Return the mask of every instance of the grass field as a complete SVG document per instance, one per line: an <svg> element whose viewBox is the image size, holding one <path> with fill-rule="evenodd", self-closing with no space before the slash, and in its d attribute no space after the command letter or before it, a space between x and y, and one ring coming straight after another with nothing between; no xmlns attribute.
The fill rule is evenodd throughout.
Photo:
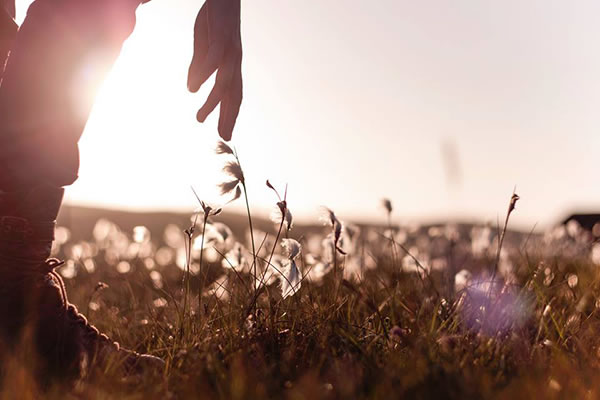
<svg viewBox="0 0 600 400"><path fill-rule="evenodd" d="M231 230L222 220L233 221L226 210L221 214L207 208L195 216L157 221L143 215L120 215L127 228L104 217L78 218L91 223L58 228L55 255L68 261L58 272L64 277L70 298L98 328L126 347L160 356L167 362L165 372L149 371L141 376L125 377L112 370L96 370L91 379L69 392L76 398L162 399L167 398L233 399L444 398L590 398L600 398L600 357L600 274L600 246L593 235L574 224L554 228L543 234L521 233L495 226L446 224L426 226L406 226L396 221L389 202L381 210L389 216L388 226L355 226L324 209L322 227L288 229L287 203L280 199L269 232L255 219L251 236L249 225ZM4 379L3 398L35 398L40 395L24 369L13 368ZM49 397L64 398L64 386L51 390Z"/></svg>

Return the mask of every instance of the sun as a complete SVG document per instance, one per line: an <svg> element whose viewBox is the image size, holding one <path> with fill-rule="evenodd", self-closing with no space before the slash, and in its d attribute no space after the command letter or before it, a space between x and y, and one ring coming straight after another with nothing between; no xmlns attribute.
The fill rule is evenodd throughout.
<svg viewBox="0 0 600 400"><path fill-rule="evenodd" d="M216 192L217 174L202 174L198 171L219 171L222 167L214 153L216 138L216 118L202 125L195 120L200 94L189 94L186 87L188 55L190 43L171 43L161 35L142 25L125 43L114 65L101 54L93 54L81 64L81 70L74 78L73 97L77 113L87 114L89 105L93 105L84 133L79 143L81 155L80 179L67 192L68 198L79 203L141 209L162 208L180 208L185 204L196 205L190 189L191 184L202 194Z"/></svg>

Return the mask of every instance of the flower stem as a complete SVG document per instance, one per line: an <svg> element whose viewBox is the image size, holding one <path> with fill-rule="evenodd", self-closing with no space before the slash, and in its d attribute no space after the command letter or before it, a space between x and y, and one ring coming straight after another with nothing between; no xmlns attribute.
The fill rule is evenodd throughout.
<svg viewBox="0 0 600 400"><path fill-rule="evenodd" d="M250 209L249 204L248 196L245 182L242 182L242 186L244 191L244 195L246 206L248 218L250 232L253 260L253 262L251 270L253 270L253 277L255 281L257 278L257 257L255 247L255 243L254 236L253 227ZM257 290L255 284L255 296ZM255 308L255 303L253 306L253 311Z"/></svg>
<svg viewBox="0 0 600 400"><path fill-rule="evenodd" d="M183 304L182 315L180 323L180 337L182 340L184 333L184 326L186 318L188 311L188 300L190 289L190 275L191 253L192 238L193 232L186 230L186 236L187 240L185 243L187 247L186 250L186 264L184 274L184 295Z"/></svg>
<svg viewBox="0 0 600 400"><path fill-rule="evenodd" d="M198 295L199 307L198 314L200 315L202 312L202 292L204 288L206 282L206 278L208 274L208 269L206 272L202 273L203 255L204 250L205 234L206 227L208 220L208 215L205 215L204 218L202 232L201 246L199 264L199 269L202 274L202 282L198 290Z"/></svg>

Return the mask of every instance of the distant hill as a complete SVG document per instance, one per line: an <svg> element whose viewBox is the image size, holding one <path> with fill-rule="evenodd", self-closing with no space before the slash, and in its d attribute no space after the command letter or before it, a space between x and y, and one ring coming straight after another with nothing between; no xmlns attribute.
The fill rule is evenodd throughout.
<svg viewBox="0 0 600 400"><path fill-rule="evenodd" d="M174 224L184 229L191 226L191 213L161 212L137 212L64 205L58 217L58 224L69 228L74 238L85 240L92 239L93 228L99 219L104 218L116 224L122 231L131 232L135 226L143 225L155 234L162 232L167 225ZM248 220L246 215L228 211L224 211L212 220L226 224L238 239L243 239L248 229ZM299 238L311 233L324 233L326 228L318 224L306 225L294 224L293 237ZM274 223L265 218L253 216L253 224L255 229L267 232L275 233L276 227ZM468 237L473 226L482 224L464 223L454 223L453 224L463 237ZM509 230L507 239L511 241L521 241L532 233ZM413 233L416 235L426 233L430 227L443 226L448 223L442 221L422 225ZM359 223L358 226L362 229L369 227L383 231L386 227L378 225ZM494 232L497 227L493 227Z"/></svg>
<svg viewBox="0 0 600 400"><path fill-rule="evenodd" d="M158 212L138 212L63 205L58 217L58 225L68 227L73 236L82 239L91 239L94 226L99 219L104 218L116 224L122 231L131 232L135 226L143 225L153 232L162 232L167 224L174 224L186 228L192 225L192 213ZM248 226L247 215L224 211L216 217L212 217L212 220L224 223L230 228L236 237L243 238ZM254 228L266 232L274 232L276 228L274 223L267 219L253 216L252 220ZM311 232L323 232L323 226L317 225L302 225L294 224L294 236L298 237ZM201 223L201 217L197 220Z"/></svg>

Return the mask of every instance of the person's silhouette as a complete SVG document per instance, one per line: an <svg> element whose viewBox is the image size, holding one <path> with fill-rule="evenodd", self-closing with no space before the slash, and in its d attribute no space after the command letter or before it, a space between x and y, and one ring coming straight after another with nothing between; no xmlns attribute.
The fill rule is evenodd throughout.
<svg viewBox="0 0 600 400"><path fill-rule="evenodd" d="M144 362L161 362L155 358L124 350L96 330L67 300L62 279L53 271L60 261L48 258L54 235L55 220L62 201L64 187L73 183L77 178L79 162L77 143L84 129L92 104L81 104L82 95L78 97L75 77L86 68L97 70L100 65L111 65L117 58L124 40L131 34L135 25L135 10L145 0L34 0L20 29L14 22L15 8L14 0L0 0L0 154L0 286L0 339L10 345L18 341L26 325L31 324L45 377L67 377L82 374L82 365L111 356L123 357L127 366L133 367ZM230 140L242 99L240 16L240 0L206 0L197 17L194 30L194 55L189 69L188 88L194 92L217 70L216 84L196 117L201 123L220 102L219 133L223 139Z"/></svg>

